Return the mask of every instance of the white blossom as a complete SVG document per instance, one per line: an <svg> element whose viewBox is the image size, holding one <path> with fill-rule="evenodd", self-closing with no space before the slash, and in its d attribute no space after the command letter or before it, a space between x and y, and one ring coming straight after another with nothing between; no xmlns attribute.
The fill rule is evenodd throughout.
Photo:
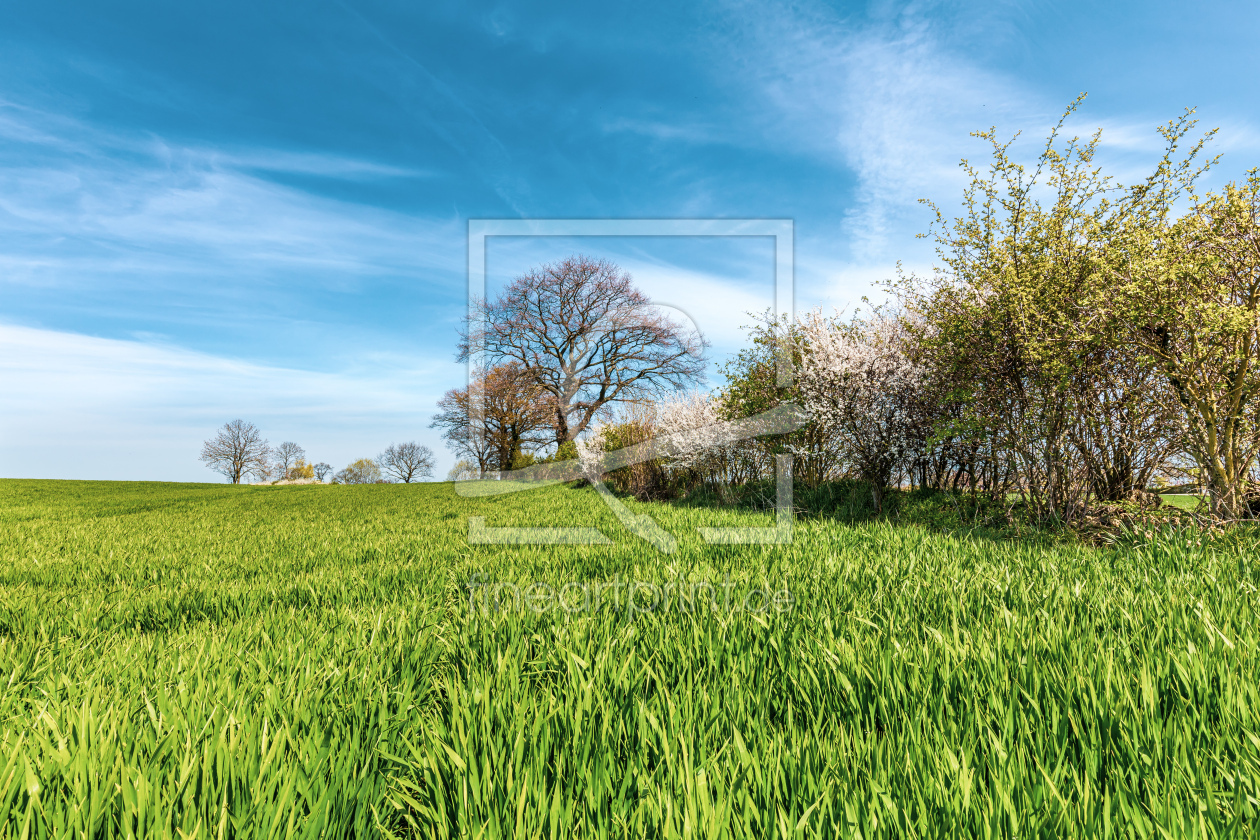
<svg viewBox="0 0 1260 840"><path fill-rule="evenodd" d="M593 427L588 435L576 441L578 467L587 478L595 482L606 472L660 458L669 469L705 469L720 467L720 462L707 460L736 451L752 438L785 434L798 429L810 420L797 406L785 404L753 416L731 420L723 419L721 399L697 392L654 403L644 403L636 406L632 418ZM625 426L638 427L631 438L639 441L625 446Z"/></svg>
<svg viewBox="0 0 1260 840"><path fill-rule="evenodd" d="M600 424L591 429L587 436L575 440L575 445L578 463L584 475L592 482L599 481L603 473L604 439L604 425Z"/></svg>
<svg viewBox="0 0 1260 840"><path fill-rule="evenodd" d="M656 424L660 434L669 436L664 454L671 466L685 468L697 465L704 457L713 453L730 441L719 413L719 402L707 394L691 393L663 401L657 405L657 419Z"/></svg>
<svg viewBox="0 0 1260 840"><path fill-rule="evenodd" d="M817 422L840 439L846 456L864 479L872 484L877 508L891 477L921 451L924 442L923 395L927 371L907 355L908 338L904 325L894 318L878 316L869 321L844 324L815 310L802 321L800 332L801 361L797 381L804 405Z"/></svg>

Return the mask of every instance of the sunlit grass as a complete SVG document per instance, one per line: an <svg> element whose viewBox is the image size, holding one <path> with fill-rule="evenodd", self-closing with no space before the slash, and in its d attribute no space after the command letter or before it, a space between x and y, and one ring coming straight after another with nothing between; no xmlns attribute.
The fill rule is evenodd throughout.
<svg viewBox="0 0 1260 840"><path fill-rule="evenodd" d="M1191 494L1161 494L1161 498L1168 504L1185 510L1192 511L1196 510L1202 502L1201 497Z"/></svg>
<svg viewBox="0 0 1260 840"><path fill-rule="evenodd" d="M879 522L852 526L815 518L800 522L791 546L704 546L698 525L770 524L770 514L628 503L675 534L679 551L663 556L624 531L592 490L551 487L493 499L460 499L449 485L248 488L208 485L0 481L0 825L8 836L525 836L862 837L1045 836L1246 836L1256 830L1260 754L1255 559L1240 541L1158 538L1117 548L1002 542ZM470 580L552 585L637 580L661 584L681 580L793 593L794 609L759 613L717 608L665 611L469 610ZM488 525L598 525L616 546L468 546L467 515L485 516Z"/></svg>

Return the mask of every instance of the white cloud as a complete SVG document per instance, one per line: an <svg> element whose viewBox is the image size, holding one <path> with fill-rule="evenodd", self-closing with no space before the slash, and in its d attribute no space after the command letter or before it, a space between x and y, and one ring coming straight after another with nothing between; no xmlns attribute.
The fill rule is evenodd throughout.
<svg viewBox="0 0 1260 840"><path fill-rule="evenodd" d="M121 137L62 117L0 106L0 133L24 143L38 144L39 150L0 167L0 216L3 220L5 281L70 286L105 276L164 278L183 275L217 276L219 285L250 281L274 272L303 271L309 283L349 283L362 276L413 274L431 268L455 278L463 273L462 253L445 246L464 229L454 219L428 219L320 195L271 181L256 172L299 174L359 182L426 177L426 173L338 155L296 153L265 149L224 151L169 144L158 139Z"/></svg>
<svg viewBox="0 0 1260 840"><path fill-rule="evenodd" d="M622 265L633 277L637 286L656 303L676 310L692 322L712 345L717 355L735 352L746 344L743 327L753 321L747 313L760 313L774 306L773 276L768 271L763 283L755 284L714 274L668 266L626 260Z"/></svg>
<svg viewBox="0 0 1260 840"><path fill-rule="evenodd" d="M698 144L708 144L724 142L730 142L729 135L716 126L690 122L675 123L664 120L640 119L625 117L605 119L601 125L602 130L609 133L626 133L646 137L660 141L681 141Z"/></svg>
<svg viewBox="0 0 1260 840"><path fill-rule="evenodd" d="M386 178L401 178L414 179L435 177L438 173L430 171L394 166L373 161L333 154L284 151L265 149L247 149L239 152L207 150L201 152L204 156L224 166L240 169L256 169L277 172L312 175L345 180L370 180Z"/></svg>
<svg viewBox="0 0 1260 840"><path fill-rule="evenodd" d="M292 439L305 447L310 457L340 466L358 457L373 456L391 442L414 439L433 447L444 470L450 460L436 434L427 428L438 397L449 383L463 380L461 367L437 361L410 367L396 360L382 361L380 367L328 372L269 367L154 343L108 339L0 324L0 375L5 397L0 423L0 476L15 477L220 481L196 459L202 442L222 423L239 416L257 424L274 443Z"/></svg>
<svg viewBox="0 0 1260 840"><path fill-rule="evenodd" d="M957 163L964 154L984 155L984 146L968 137L969 132L995 123L1020 126L1040 125L1054 116L1014 80L988 70L944 46L933 27L910 6L894 18L859 25L825 7L803 4L737 11L742 23L729 46L740 53L741 82L774 113L777 122L766 129L784 145L843 166L857 175L856 189L847 201L839 195L836 203L850 205L840 234L852 261L879 264L914 249L913 234L926 225L927 216L916 200L927 197L948 203L960 195L963 181Z"/></svg>

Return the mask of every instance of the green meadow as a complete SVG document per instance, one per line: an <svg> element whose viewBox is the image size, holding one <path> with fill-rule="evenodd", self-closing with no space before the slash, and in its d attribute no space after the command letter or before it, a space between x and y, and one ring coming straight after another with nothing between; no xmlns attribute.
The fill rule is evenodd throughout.
<svg viewBox="0 0 1260 840"><path fill-rule="evenodd" d="M1193 511L1199 509L1203 501L1200 496L1185 494L1163 494L1161 497L1166 504L1188 511Z"/></svg>
<svg viewBox="0 0 1260 840"><path fill-rule="evenodd" d="M4 480L0 498L0 835L15 837L921 837L990 836L1243 837L1260 829L1260 676L1256 556L1242 540L1174 530L1098 548L1062 541L1002 540L906 522L799 519L790 546L706 546L695 530L702 525L770 525L771 513L627 501L675 536L679 549L665 556L623 529L593 489L557 486L490 499L460 499L449 484L286 487ZM493 526L599 526L614 545L469 546L468 515Z"/></svg>

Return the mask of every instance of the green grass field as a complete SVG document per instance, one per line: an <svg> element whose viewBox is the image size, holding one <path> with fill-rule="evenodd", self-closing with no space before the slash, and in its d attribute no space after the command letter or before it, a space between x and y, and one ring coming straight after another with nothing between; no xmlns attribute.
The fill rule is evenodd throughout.
<svg viewBox="0 0 1260 840"><path fill-rule="evenodd" d="M1161 497L1165 503L1184 510L1193 511L1197 509L1202 503L1202 499L1198 496L1189 494L1162 494Z"/></svg>
<svg viewBox="0 0 1260 840"><path fill-rule="evenodd" d="M697 525L770 523L767 514L637 504L679 539L678 552L663 556L621 528L593 490L555 487L495 499L461 500L449 484L262 488L211 485L0 481L0 825L6 837L659 837L1250 836L1260 827L1260 672L1255 559L1246 547L1174 534L1120 549L994 541L905 525L801 521L792 546L705 546ZM493 602L467 582L590 583L714 583L718 603L649 605L649 589L633 610L607 586L586 609L538 609L539 602ZM615 546L468 546L465 536L470 513L496 525L599 525ZM758 612L762 590L794 598ZM593 588L569 587L570 607Z"/></svg>

